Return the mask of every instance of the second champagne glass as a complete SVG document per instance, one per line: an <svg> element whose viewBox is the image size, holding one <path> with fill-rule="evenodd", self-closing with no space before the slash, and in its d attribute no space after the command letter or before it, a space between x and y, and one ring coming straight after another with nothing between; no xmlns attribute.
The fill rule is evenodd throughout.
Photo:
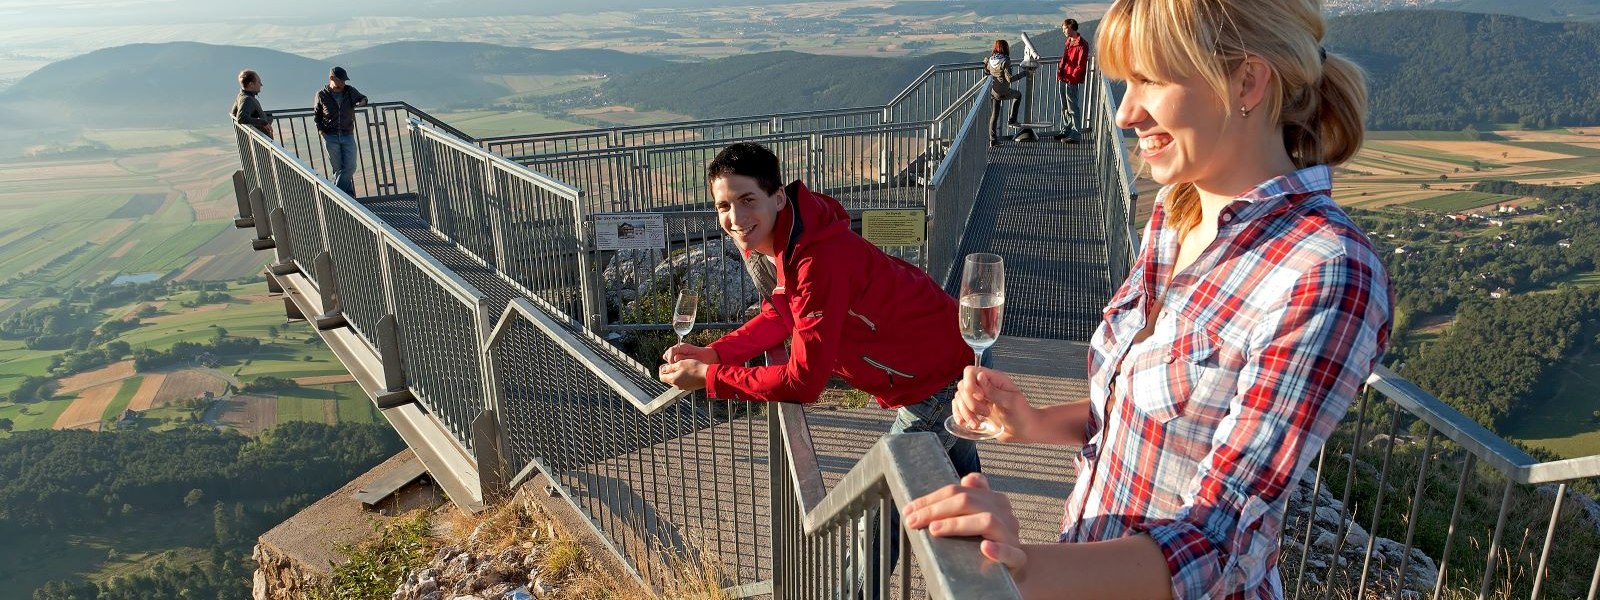
<svg viewBox="0 0 1600 600"><path fill-rule="evenodd" d="M959 325L963 338L974 351L974 364L981 367L983 353L996 342L1001 332L1005 294L1005 283L1003 260L999 255L988 253L974 253L967 256L964 263L959 300ZM964 439L977 440L993 439L1002 433L1002 428L993 422L984 419L977 429L965 427L952 415L945 420L945 427L951 434Z"/></svg>
<svg viewBox="0 0 1600 600"><path fill-rule="evenodd" d="M684 339L692 330L696 320L699 296L697 292L686 289L680 291L676 303L672 323L673 329L677 336L677 342L682 343Z"/></svg>

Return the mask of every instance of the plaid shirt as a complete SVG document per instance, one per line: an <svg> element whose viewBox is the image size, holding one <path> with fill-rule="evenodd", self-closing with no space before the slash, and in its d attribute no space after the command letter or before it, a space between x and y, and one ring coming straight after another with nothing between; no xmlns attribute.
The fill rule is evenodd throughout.
<svg viewBox="0 0 1600 600"><path fill-rule="evenodd" d="M1089 365L1092 413L1083 450L1076 460L1078 479L1066 507L1061 542L1089 542L1145 533L1158 543L1168 562L1176 598L1281 598L1277 566L1282 518L1289 489L1329 437L1385 348L1390 327L1392 298L1386 273L1369 240L1330 198L1329 169L1320 165L1265 182L1221 211L1216 241L1175 278L1171 272L1179 247L1176 231L1163 227L1165 190L1160 193L1134 268L1104 311L1104 320L1092 338ZM1157 297L1165 299L1149 337L1134 344Z"/></svg>

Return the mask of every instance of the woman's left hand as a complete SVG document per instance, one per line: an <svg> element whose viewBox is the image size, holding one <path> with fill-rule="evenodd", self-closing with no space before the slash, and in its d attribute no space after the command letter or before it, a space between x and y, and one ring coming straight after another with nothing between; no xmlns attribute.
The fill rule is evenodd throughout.
<svg viewBox="0 0 1600 600"><path fill-rule="evenodd" d="M990 488L986 479L981 473L972 473L962 478L960 484L946 486L913 501L902 509L903 526L912 529L926 528L934 537L958 537L975 536L984 538L980 549L986 557L1005 565L1015 574L1024 568L1027 558L1020 541L1020 526L1006 497Z"/></svg>

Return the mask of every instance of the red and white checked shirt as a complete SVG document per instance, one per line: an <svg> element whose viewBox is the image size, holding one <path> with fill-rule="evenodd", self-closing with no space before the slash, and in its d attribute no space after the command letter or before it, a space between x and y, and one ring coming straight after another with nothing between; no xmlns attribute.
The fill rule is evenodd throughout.
<svg viewBox="0 0 1600 600"><path fill-rule="evenodd" d="M1092 338L1089 366L1092 413L1083 450L1076 460L1078 477L1066 507L1061 542L1090 542L1146 533L1160 545L1172 573L1175 598L1281 598L1283 588L1276 569L1286 494L1333 431L1386 346L1391 322L1392 298L1387 275L1369 240L1331 199L1328 167L1316 166L1270 180L1238 198L1219 215L1217 239L1182 273L1170 273L1179 248L1177 232L1164 227L1163 201L1171 189L1161 190L1136 265L1104 311L1103 322ZM1158 296L1164 303L1149 337L1135 344L1132 339L1147 325L1148 309Z"/></svg>

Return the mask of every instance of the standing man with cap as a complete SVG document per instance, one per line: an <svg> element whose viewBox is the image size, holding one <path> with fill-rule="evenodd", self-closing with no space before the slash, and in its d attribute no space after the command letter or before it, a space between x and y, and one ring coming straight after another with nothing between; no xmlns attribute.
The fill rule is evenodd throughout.
<svg viewBox="0 0 1600 600"><path fill-rule="evenodd" d="M355 107L367 105L368 99L355 88L347 85L348 75L344 67L333 67L330 72L328 85L317 92L314 102L314 118L315 124L325 143L329 160L330 178L335 180L337 187L354 197L353 174L358 164L355 131Z"/></svg>

